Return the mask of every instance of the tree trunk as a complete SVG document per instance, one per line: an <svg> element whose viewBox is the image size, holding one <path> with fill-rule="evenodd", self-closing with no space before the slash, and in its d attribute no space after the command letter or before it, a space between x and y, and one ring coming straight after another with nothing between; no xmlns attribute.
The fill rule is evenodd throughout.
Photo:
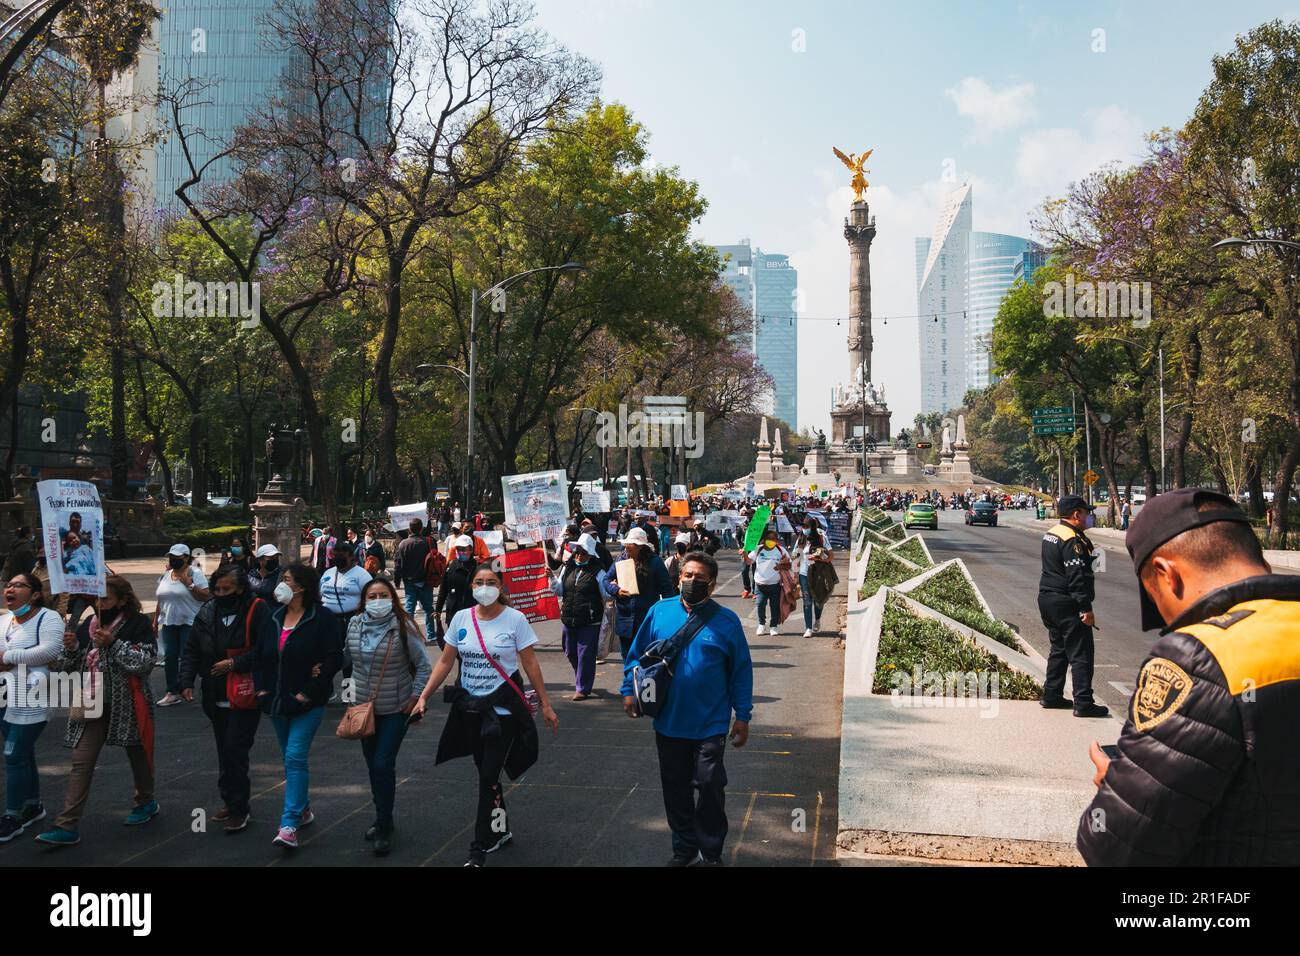
<svg viewBox="0 0 1300 956"><path fill-rule="evenodd" d="M200 410L192 407L188 438L188 456L191 473L191 507L196 508L206 507L208 503L207 492L207 472L203 454L204 440L203 418Z"/></svg>
<svg viewBox="0 0 1300 956"><path fill-rule="evenodd" d="M1186 395L1173 450L1173 468L1172 483L1175 488L1186 487L1186 452L1191 438L1193 422L1193 401L1196 395L1196 386L1201 362L1202 350L1198 334L1194 333L1189 336L1188 346L1183 355L1185 370L1184 379Z"/></svg>
<svg viewBox="0 0 1300 956"><path fill-rule="evenodd" d="M1249 492L1249 511L1252 516L1259 519L1264 519L1266 508L1262 483L1262 470L1257 459L1252 456L1246 460L1245 473L1246 485Z"/></svg>
<svg viewBox="0 0 1300 956"><path fill-rule="evenodd" d="M1274 517L1273 530L1274 546L1283 549L1287 548L1290 491L1297 465L1300 464L1300 431L1297 431L1291 438L1279 465L1274 486Z"/></svg>

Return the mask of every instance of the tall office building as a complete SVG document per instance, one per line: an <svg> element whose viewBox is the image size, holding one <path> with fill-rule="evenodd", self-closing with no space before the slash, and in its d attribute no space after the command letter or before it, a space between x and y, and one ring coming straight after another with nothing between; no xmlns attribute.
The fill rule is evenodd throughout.
<svg viewBox="0 0 1300 956"><path fill-rule="evenodd" d="M284 8L274 0L165 0L157 0L162 12L156 28L157 44L149 59L142 58L141 73L152 70L156 89L176 89L180 83L193 83L195 91L183 114L195 165L201 167L231 144L235 131L252 119L256 110L269 108L273 101L313 109L306 80L310 67L285 46L271 19ZM180 204L174 190L191 175L178 137L173 131L154 151L152 174L158 207L175 208ZM383 143L386 70L377 69L363 86L372 105L362 125L371 143ZM224 181L234 173L232 166L224 157L204 171L204 185ZM344 44L356 45L356 25L339 25ZM159 126L165 133L174 125L170 115L159 115ZM351 125L340 104L341 114L334 125L345 128ZM342 136L336 147L343 156L348 154L347 138ZM376 16L372 28L382 30L387 18ZM385 36L375 33L368 42L385 42Z"/></svg>
<svg viewBox="0 0 1300 956"><path fill-rule="evenodd" d="M1003 234L977 231L971 233L970 240L965 372L967 389L985 389L995 380L990 373L993 324L1002 300L1014 281L1015 268L1027 251L1041 248L1025 238Z"/></svg>
<svg viewBox="0 0 1300 956"><path fill-rule="evenodd" d="M1031 244L1031 248L1027 249L1018 259L1013 268L1013 284L1017 281L1031 282L1035 271L1047 264L1049 254L1047 250L1036 244Z"/></svg>
<svg viewBox="0 0 1300 956"><path fill-rule="evenodd" d="M968 389L984 389L996 380L989 370L994 322L1004 296L1028 260L1031 273L1046 259L1042 248L1026 238L996 233L972 231L973 207L971 186L967 183L948 196L940 212L934 238L916 238L917 300L922 412L944 412L959 406Z"/></svg>
<svg viewBox="0 0 1300 956"><path fill-rule="evenodd" d="M921 412L926 413L947 411L960 403L966 389L965 358L967 292L972 214L971 186L967 183L949 195L940 212L934 237L917 242L918 259L924 242L925 260L918 274L917 314L921 394Z"/></svg>
<svg viewBox="0 0 1300 956"><path fill-rule="evenodd" d="M714 246L723 262L720 278L750 310L753 320L753 332L748 347L775 382L765 410L797 428L798 335L796 310L797 292L797 271L790 266L788 256L765 253L745 239L736 244Z"/></svg>

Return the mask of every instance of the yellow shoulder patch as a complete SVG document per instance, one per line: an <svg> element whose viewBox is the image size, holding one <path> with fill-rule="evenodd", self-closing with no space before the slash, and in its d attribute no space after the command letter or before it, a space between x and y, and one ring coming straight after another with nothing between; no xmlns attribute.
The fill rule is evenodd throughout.
<svg viewBox="0 0 1300 956"><path fill-rule="evenodd" d="M1076 531L1068 525L1061 523L1050 529L1047 533L1057 537L1064 541L1076 537Z"/></svg>
<svg viewBox="0 0 1300 956"><path fill-rule="evenodd" d="M1275 683L1300 679L1300 615L1300 601L1285 601L1273 599L1257 599L1236 605L1223 615L1177 629L1179 633L1186 634L1200 641L1212 654L1223 671L1229 691L1234 696Z"/></svg>
<svg viewBox="0 0 1300 956"><path fill-rule="evenodd" d="M1188 696L1193 682L1189 675L1173 662L1164 658L1153 658L1146 663L1139 674L1136 691L1133 697L1132 718L1137 732L1146 732L1157 726L1176 713Z"/></svg>

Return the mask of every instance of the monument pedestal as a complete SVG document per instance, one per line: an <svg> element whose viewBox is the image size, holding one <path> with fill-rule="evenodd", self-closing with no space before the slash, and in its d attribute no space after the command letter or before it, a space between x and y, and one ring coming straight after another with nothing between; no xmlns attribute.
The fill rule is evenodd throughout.
<svg viewBox="0 0 1300 956"><path fill-rule="evenodd" d="M306 511L305 501L296 496L271 492L266 489L250 507L254 517L254 549L266 544L274 545L281 553L283 565L300 560L301 548L302 526Z"/></svg>

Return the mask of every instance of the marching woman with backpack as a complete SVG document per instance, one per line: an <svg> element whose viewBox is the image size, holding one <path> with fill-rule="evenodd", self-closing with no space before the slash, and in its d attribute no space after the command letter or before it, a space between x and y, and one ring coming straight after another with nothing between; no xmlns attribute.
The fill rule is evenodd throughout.
<svg viewBox="0 0 1300 956"><path fill-rule="evenodd" d="M251 785L249 775L250 754L261 717L255 697L253 683L254 649L261 639L274 637L270 606L251 592L245 572L237 565L224 565L215 571L210 582L213 598L202 606L196 616L186 644L180 667L181 694L186 701L193 701L195 680L200 682L203 710L211 724L217 751L219 767L218 786L223 806L211 815L211 821L223 823L227 836L246 829L250 812Z"/></svg>
<svg viewBox="0 0 1300 956"><path fill-rule="evenodd" d="M53 828L35 837L38 842L54 846L70 846L79 842L79 824L85 809L97 760L105 745L121 747L126 751L134 781L134 805L124 822L129 825L145 824L160 811L154 796L154 698L149 679L156 660L157 649L149 618L144 613L128 579L112 574L105 581L105 595L97 599L97 611L80 625L78 632L65 634L63 654L51 669L60 673L81 674L81 700L69 710L65 743L73 751L64 808Z"/></svg>
<svg viewBox="0 0 1300 956"><path fill-rule="evenodd" d="M357 733L368 769L376 819L365 835L377 856L391 851L396 781L395 760L409 724L409 717L433 669L415 622L400 607L394 585L381 577L368 584L363 595L361 611L349 622L344 651L344 668L350 669L354 702L340 725L339 736L352 737L344 728L364 723Z"/></svg>
<svg viewBox="0 0 1300 956"><path fill-rule="evenodd" d="M443 694L451 708L439 742L435 764L472 754L479 776L476 827L466 866L482 867L487 855L505 846L511 839L500 777L502 770L515 780L536 762L539 749L533 706L522 690L520 671L526 673L544 720L553 732L558 732L558 718L551 706L533 646L539 641L525 615L509 606L502 573L491 563L478 566L471 581L475 607L456 613L446 634L446 646L411 713L423 716L429 698L447 678L458 660L461 664L459 680Z"/></svg>

